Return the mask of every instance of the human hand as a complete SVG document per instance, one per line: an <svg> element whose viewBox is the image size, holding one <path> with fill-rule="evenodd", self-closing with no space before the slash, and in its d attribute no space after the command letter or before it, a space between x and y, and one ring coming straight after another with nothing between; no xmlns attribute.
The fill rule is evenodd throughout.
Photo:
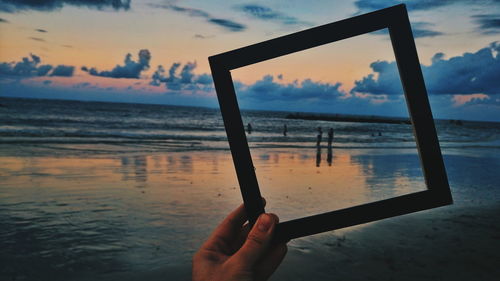
<svg viewBox="0 0 500 281"><path fill-rule="evenodd" d="M240 205L237 209L230 213L226 219L221 223L193 257L192 277L192 281L256 281L267 280L281 263L287 251L286 243L271 244L271 240L275 227L279 220L277 216L273 214L261 214L251 230L248 224L243 225L247 219L244 206Z"/></svg>

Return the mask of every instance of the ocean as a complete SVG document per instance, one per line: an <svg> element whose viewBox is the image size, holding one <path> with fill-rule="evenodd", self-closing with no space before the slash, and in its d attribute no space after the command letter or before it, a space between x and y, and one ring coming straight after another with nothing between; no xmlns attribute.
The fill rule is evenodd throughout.
<svg viewBox="0 0 500 281"><path fill-rule="evenodd" d="M0 98L0 144L15 143L46 148L55 147L54 153L59 153L58 149L65 147L65 153L78 153L81 149L86 153L119 153L121 148L127 152L136 151L168 151L228 149L226 136L219 109L160 105L50 100L49 100ZM334 148L395 148L416 147L411 126L406 124L365 123L285 119L289 112L248 111L242 110L243 123L252 125L253 131L248 137L250 147L260 148L283 147L298 148L315 147L317 127L323 127L325 141L327 128L333 128L335 133ZM446 120L438 120L436 124L441 147L446 148L490 147L500 148L500 123L464 121L460 124ZM84 145L99 145L99 150L93 150ZM283 127L286 123L288 130L287 136L283 137Z"/></svg>
<svg viewBox="0 0 500 281"><path fill-rule="evenodd" d="M0 280L189 280L191 257L215 226L242 201L220 113L217 109L160 105L27 99L0 98ZM499 249L496 210L500 202L500 123L438 120L436 126L455 203L448 207L294 240L289 243L289 253L273 280L328 280L335 273L345 280L357 280L352 272L366 272L368 278L393 276L395 280L418 280L429 271L444 275L436 266L451 264L457 273L461 268L468 269L462 276L495 276L498 272ZM243 124L251 123L254 131L247 135L261 191L267 202L266 211L277 213L282 221L419 191L425 188L411 127L405 124L340 122L287 119L288 112L242 111ZM394 274L394 264L404 269L398 272L413 272L416 279ZM327 132L332 127L335 135L331 149L326 148ZM322 127L324 134L320 150L316 146L317 127ZM483 255L482 266L465 268L461 263L472 264ZM437 244L425 245L434 236L443 237ZM462 250L449 256L446 251L456 248ZM468 244L467 233L476 238ZM282 136L285 123L288 129L287 136ZM388 255L395 262L385 265ZM369 266L369 270L360 270L358 265ZM434 253L443 252L442 258Z"/></svg>

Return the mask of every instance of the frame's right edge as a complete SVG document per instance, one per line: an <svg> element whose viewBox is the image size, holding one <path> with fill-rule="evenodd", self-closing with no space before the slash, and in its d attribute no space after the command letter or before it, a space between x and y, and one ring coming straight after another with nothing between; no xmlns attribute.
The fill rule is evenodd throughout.
<svg viewBox="0 0 500 281"><path fill-rule="evenodd" d="M405 97L413 128L425 180L428 189L434 191L436 196L439 196L441 200L451 204L452 199L446 172L433 119L425 85L410 24L405 5L397 6L401 10L394 14L389 26L389 30L401 81L404 91Z"/></svg>

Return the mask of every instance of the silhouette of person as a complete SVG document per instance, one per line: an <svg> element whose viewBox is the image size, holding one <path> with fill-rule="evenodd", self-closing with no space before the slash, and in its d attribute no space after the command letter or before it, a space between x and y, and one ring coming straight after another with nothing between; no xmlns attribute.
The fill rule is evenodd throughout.
<svg viewBox="0 0 500 281"><path fill-rule="evenodd" d="M321 159L321 148L318 144L317 148L316 157L316 167L320 167Z"/></svg>
<svg viewBox="0 0 500 281"><path fill-rule="evenodd" d="M287 136L287 130L288 132L287 127L287 126L285 123L283 130L283 135L286 136Z"/></svg>
<svg viewBox="0 0 500 281"><path fill-rule="evenodd" d="M318 127L317 144L316 144L319 148L322 138L323 132L321 127Z"/></svg>
<svg viewBox="0 0 500 281"><path fill-rule="evenodd" d="M328 132L328 147L331 147L333 140L334 135L334 131L333 128L330 128Z"/></svg>
<svg viewBox="0 0 500 281"><path fill-rule="evenodd" d="M378 136L382 136L382 134L379 130L378 135Z"/></svg>
<svg viewBox="0 0 500 281"><path fill-rule="evenodd" d="M327 161L329 166L331 166L333 161L332 156L332 150L331 145L329 148L328 146L327 157Z"/></svg>
<svg viewBox="0 0 500 281"><path fill-rule="evenodd" d="M247 130L248 134L251 134L252 132L252 127L251 123L248 123L247 126Z"/></svg>

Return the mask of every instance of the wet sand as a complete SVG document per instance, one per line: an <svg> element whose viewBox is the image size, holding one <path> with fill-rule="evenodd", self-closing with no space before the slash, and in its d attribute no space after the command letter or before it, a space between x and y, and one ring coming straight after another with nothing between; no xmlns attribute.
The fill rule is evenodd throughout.
<svg viewBox="0 0 500 281"><path fill-rule="evenodd" d="M133 153L104 153L84 154L67 151L57 155L32 148L24 148L20 157L11 146L0 148L0 194L1 280L166 280L190 280L190 257L218 222L241 201L230 153L226 151L196 151ZM287 258L271 280L497 280L500 275L500 228L499 151L492 149L445 150L445 161L455 201L454 205L290 241ZM262 192L269 202L267 210L276 213L285 220L413 192L424 188L417 157L412 149L335 149L329 162L327 149L322 150L319 161L315 150L293 150L276 148L252 150L255 166Z"/></svg>

